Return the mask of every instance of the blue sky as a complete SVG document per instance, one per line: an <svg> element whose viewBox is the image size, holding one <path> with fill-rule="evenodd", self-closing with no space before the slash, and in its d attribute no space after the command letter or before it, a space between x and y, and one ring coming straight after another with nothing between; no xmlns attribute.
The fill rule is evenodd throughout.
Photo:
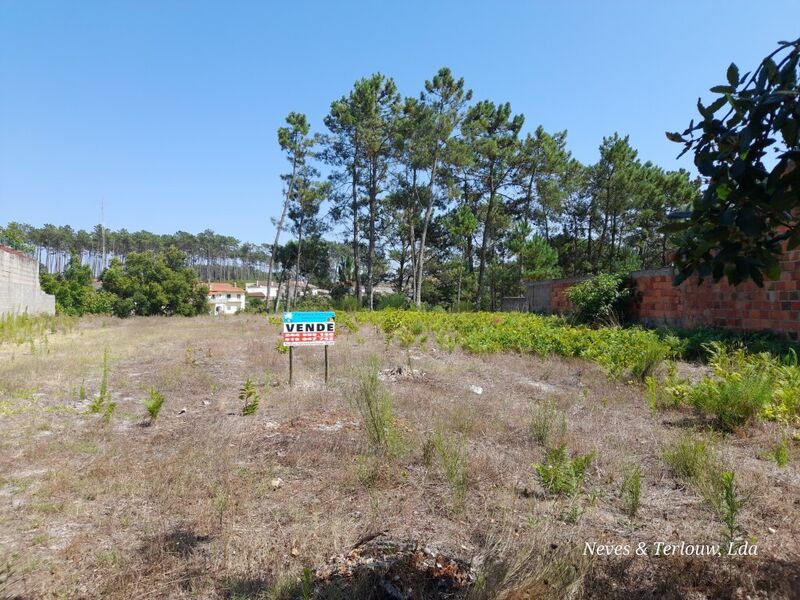
<svg viewBox="0 0 800 600"><path fill-rule="evenodd" d="M403 93L414 96L439 67L447 65L467 82L477 98L508 102L526 117L526 129L568 130L569 149L583 162L595 161L601 138L616 131L628 135L642 157L666 168L691 167L689 159L674 160L680 148L664 139L664 131L682 129L695 114L695 102L712 85L723 82L726 67L732 60L748 71L781 40L800 36L800 1L784 1L554 2L493 1L427 2L235 2L174 0L125 2L0 0L0 224L13 220L39 225L47 222L89 228L98 221L102 199L107 227L160 232L213 230L257 243L272 240L270 217L278 211L281 193L280 174L286 167L276 142L276 131L289 111L305 112L318 132L331 101L345 94L356 79L377 71L394 77Z"/></svg>

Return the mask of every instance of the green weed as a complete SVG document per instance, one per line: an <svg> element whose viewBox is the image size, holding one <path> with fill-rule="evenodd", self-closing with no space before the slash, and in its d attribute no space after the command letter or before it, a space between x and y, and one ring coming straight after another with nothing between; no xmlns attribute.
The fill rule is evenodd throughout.
<svg viewBox="0 0 800 600"><path fill-rule="evenodd" d="M563 445L558 447L547 450L544 463L533 465L544 487L549 493L556 494L572 495L578 492L582 488L585 477L586 470L593 459L593 454L571 457L567 447Z"/></svg>
<svg viewBox="0 0 800 600"><path fill-rule="evenodd" d="M789 461L789 446L787 437L782 434L780 441L775 444L767 453L767 457L773 460L781 468L785 467Z"/></svg>
<svg viewBox="0 0 800 600"><path fill-rule="evenodd" d="M663 459L676 476L689 480L697 480L705 477L708 472L715 470L719 462L706 441L701 439L696 439L688 435L684 435L680 439L666 447L662 453Z"/></svg>
<svg viewBox="0 0 800 600"><path fill-rule="evenodd" d="M534 408L529 424L529 429L531 436L535 442L547 448L554 432L558 438L563 438L566 432L566 418L565 414L558 410L553 401L545 401Z"/></svg>
<svg viewBox="0 0 800 600"><path fill-rule="evenodd" d="M257 392L251 379L248 378L240 389L239 398L244 404L242 411L242 416L248 416L256 413L258 409L260 401L260 396Z"/></svg>
<svg viewBox="0 0 800 600"><path fill-rule="evenodd" d="M637 515L640 503L641 491L641 469L638 463L627 467L624 472L620 491L620 495L627 514L633 518Z"/></svg>
<svg viewBox="0 0 800 600"><path fill-rule="evenodd" d="M150 424L154 423L158 416L165 400L164 396L155 389L150 387L147 391L149 397L143 401L145 407L147 411Z"/></svg>
<svg viewBox="0 0 800 600"><path fill-rule="evenodd" d="M463 436L457 435L445 436L441 431L437 431L432 437L433 447L438 464L451 490L455 510L459 512L463 509L469 482L468 467L468 457Z"/></svg>
<svg viewBox="0 0 800 600"><path fill-rule="evenodd" d="M402 442L394 423L391 397L388 392L381 384L378 377L378 360L371 356L364 368L356 373L356 382L351 394L351 403L358 410L369 444L374 451L394 457L399 452Z"/></svg>

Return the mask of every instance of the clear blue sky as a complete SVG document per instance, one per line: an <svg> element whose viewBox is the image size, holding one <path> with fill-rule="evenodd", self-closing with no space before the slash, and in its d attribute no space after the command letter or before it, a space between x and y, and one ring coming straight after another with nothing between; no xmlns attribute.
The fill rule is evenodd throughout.
<svg viewBox="0 0 800 600"><path fill-rule="evenodd" d="M695 101L712 85L723 82L726 67L732 60L748 71L781 40L800 36L800 4L797 0L752 2L736 1L518 1L288 2L154 1L74 1L0 0L0 223L15 220L40 225L47 222L87 229L99 221L100 201L104 198L107 227L168 233L181 229L195 233L207 228L256 243L271 240L270 216L278 210L284 166L274 133L289 111L306 112L317 131L332 100L346 93L355 80L378 70L394 77L403 93L416 96L424 81L445 65L464 78L477 97L510 102L515 111L526 114L526 128L567 129L570 150L584 162L594 161L601 138L616 131L629 135L640 156L669 169L692 164L674 160L680 147L665 140L664 131L682 129L695 114Z"/></svg>

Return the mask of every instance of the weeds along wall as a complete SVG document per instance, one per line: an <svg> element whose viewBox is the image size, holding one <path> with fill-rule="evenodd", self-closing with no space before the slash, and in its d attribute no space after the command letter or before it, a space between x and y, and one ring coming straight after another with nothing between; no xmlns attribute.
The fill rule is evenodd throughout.
<svg viewBox="0 0 800 600"><path fill-rule="evenodd" d="M39 266L36 260L22 253L0 244L0 315L21 313L36 314L55 314L55 297L44 293L39 286Z"/></svg>
<svg viewBox="0 0 800 600"><path fill-rule="evenodd" d="M683 327L715 326L737 331L772 331L785 334L796 340L800 339L800 250L794 250L783 254L781 278L776 281L766 280L762 289L750 281L734 287L723 280L716 284L708 279L700 285L696 276L677 286L672 285L673 272L671 268L633 272L631 277L635 284L635 297L625 314L629 319L651 326L666 325ZM529 282L527 292L527 302L530 311L551 314L566 314L573 308L564 295L565 290L585 278L565 279Z"/></svg>

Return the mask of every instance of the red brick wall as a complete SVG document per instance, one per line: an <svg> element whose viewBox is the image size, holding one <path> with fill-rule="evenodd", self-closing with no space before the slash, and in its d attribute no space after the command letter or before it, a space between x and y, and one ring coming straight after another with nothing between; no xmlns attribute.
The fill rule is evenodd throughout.
<svg viewBox="0 0 800 600"><path fill-rule="evenodd" d="M673 286L671 268L632 273L636 286L636 301L628 313L629 318L651 325L667 324L687 327L708 325L743 331L769 330L786 334L795 339L800 339L800 249L783 254L782 262L782 275L779 281L766 281L761 289L750 281L733 287L723 280L717 283L707 280L698 286L698 278L691 278L677 287ZM563 294L564 290L575 284L577 279L551 281L550 286L550 312L561 313L569 312L572 307Z"/></svg>
<svg viewBox="0 0 800 600"><path fill-rule="evenodd" d="M564 295L564 291L582 280L583 279L565 279L553 281L550 290L550 303L551 311L558 314L563 314L571 312L575 308Z"/></svg>

